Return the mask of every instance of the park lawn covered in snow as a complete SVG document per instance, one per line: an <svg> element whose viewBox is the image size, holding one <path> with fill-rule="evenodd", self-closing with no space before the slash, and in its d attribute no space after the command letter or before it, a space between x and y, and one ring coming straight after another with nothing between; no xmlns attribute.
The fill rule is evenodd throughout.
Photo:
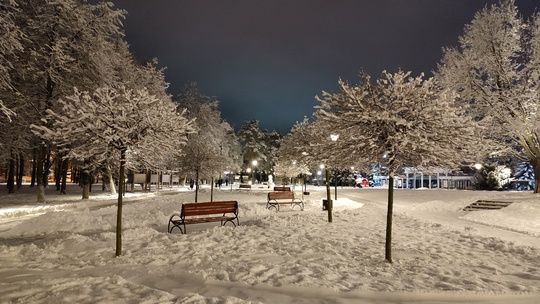
<svg viewBox="0 0 540 304"><path fill-rule="evenodd" d="M131 193L126 196L123 215L123 256L115 258L116 199L96 190L87 201L80 201L76 188L70 191L73 195L61 196L48 189L48 205L36 205L34 194L0 194L0 303L461 303L540 303L540 197L531 193L445 190L396 190L393 235L393 264L385 263L386 189L339 189L332 223L327 223L327 213L321 210L321 200L326 194L323 188L307 189L312 193L305 197L305 211L294 211L284 206L278 214L265 209L267 189L259 188L249 192L236 190L216 191L213 200L238 200L240 207L240 227L220 227L218 223L188 225L188 234L166 233L169 215L179 211L181 202L193 201L194 193L177 187L155 193ZM465 212L462 208L478 199L502 199L515 202L502 210ZM203 189L199 201L209 200L209 190Z"/></svg>

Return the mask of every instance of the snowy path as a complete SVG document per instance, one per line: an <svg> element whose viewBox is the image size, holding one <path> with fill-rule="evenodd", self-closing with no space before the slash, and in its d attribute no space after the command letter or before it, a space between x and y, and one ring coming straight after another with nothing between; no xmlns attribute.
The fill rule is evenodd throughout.
<svg viewBox="0 0 540 304"><path fill-rule="evenodd" d="M0 303L142 303L223 304L299 304L405 303L494 303L535 304L540 302L540 249L529 244L525 246L496 237L502 232L520 233L464 220L459 209L471 200L495 194L467 192L398 191L394 219L393 246L393 265L384 261L386 214L386 190L346 189L338 192L333 223L327 223L327 213L320 209L325 192L315 188L306 199L306 210L302 212L284 209L277 214L265 209L266 191L238 192L218 192L214 199L221 200L237 199L240 205L240 227L220 227L213 223L190 226L186 235L165 233L170 213L178 212L181 202L193 200L193 193L179 193L171 195L150 195L125 204L123 216L123 256L114 258L116 208L111 200L80 201L66 207L60 204L45 214L42 205L5 214L8 219L35 212L42 214L21 220L18 225L0 232ZM522 205L532 207L531 212L521 213L519 208L500 211L506 220L513 221L512 215L522 221L522 227L510 224L517 231L534 226L540 215L538 204L530 203ZM208 192L203 192L199 200L208 200ZM525 233L520 234L532 240L538 237ZM497 213L484 213L486 218Z"/></svg>

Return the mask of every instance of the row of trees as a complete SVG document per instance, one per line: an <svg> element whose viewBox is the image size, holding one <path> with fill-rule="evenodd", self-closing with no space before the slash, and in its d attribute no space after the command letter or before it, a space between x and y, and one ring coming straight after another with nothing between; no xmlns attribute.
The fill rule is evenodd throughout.
<svg viewBox="0 0 540 304"><path fill-rule="evenodd" d="M376 80L363 72L357 84L339 80L335 92L323 92L313 116L297 123L283 139L277 132L261 131L257 121L247 121L236 135L233 128L220 117L219 101L200 92L195 84L187 84L176 99L166 93L168 85L156 61L141 63L134 60L124 39L121 24L125 11L115 9L110 3L90 4L76 0L61 1L33 0L23 1L10 0L0 5L0 106L4 131L0 134L0 158L9 164L10 176L14 176L16 166L31 157L36 172L37 202L44 202L49 169L55 164L62 168L65 184L66 161L75 162L86 177L98 170L109 176L113 190L113 172L119 172L117 255L121 255L121 215L124 169L175 169L198 180L216 178L225 170L236 172L247 168L252 160L257 160L259 170L289 177L307 173L309 169L321 163L332 169L367 168L378 162L390 177L388 201L386 259L391 262L391 237L393 196L392 177L405 167L454 168L461 164L510 154L527 158L535 170L535 193L540 189L540 152L537 116L540 62L540 18L537 14L527 21L520 17L512 0L488 7L478 13L461 38L459 47L444 49L444 56L433 77L414 76L409 72L384 73ZM86 190L88 179L82 178Z"/></svg>
<svg viewBox="0 0 540 304"><path fill-rule="evenodd" d="M79 169L84 198L88 198L92 176L99 172L108 178L111 192L116 193L114 180L118 181L118 203L116 255L121 255L122 195L125 170L160 169L174 169L197 180L215 178L225 169L234 172L240 171L244 162L242 147L232 127L221 118L218 101L201 93L195 84L187 84L176 99L167 93L168 84L156 60L141 63L134 59L125 40L121 22L127 12L114 8L112 3L89 4L85 1L11 0L0 3L0 127L4 128L0 136L0 162L9 163L8 188L10 193L15 191L15 182L20 185L26 161L31 160L33 165L31 186L37 185L37 202L46 203L45 191L51 168L55 168L55 175L63 179L61 184L65 187L69 163ZM245 147L247 159L257 158L264 169L272 167L272 157L267 157L279 139L279 134L258 130L258 122L254 121L246 124L239 134ZM255 138L249 138L252 124L256 127Z"/></svg>
<svg viewBox="0 0 540 304"><path fill-rule="evenodd" d="M392 262L391 249L393 198L393 177L407 167L420 167L425 170L457 169L463 165L479 162L487 163L508 156L526 158L534 169L535 183L534 192L539 193L540 173L539 107L540 79L540 15L536 14L527 21L521 18L513 0L505 0L498 4L487 7L476 14L472 23L466 26L458 48L444 48L444 55L433 77L426 79L423 74L414 77L411 72L399 71L395 73L383 72L380 78L374 80L368 75L362 72L359 83L352 84L339 79L336 92L323 92L312 118L297 123L285 138L278 154L279 163L300 162L312 167L319 163L335 169L358 168L370 168L372 164L378 164L385 169L389 179L386 242L386 259Z"/></svg>
<svg viewBox="0 0 540 304"><path fill-rule="evenodd" d="M9 192L14 192L14 175L21 176L27 158L33 162L32 185L37 185L37 202L46 203L45 191L50 169L56 165L57 174L66 179L68 163L74 164L80 171L84 198L88 198L91 178L97 171L109 177L111 192L115 192L114 180L118 181L118 203L116 255L121 255L122 194L125 169L181 169L185 174L198 173L204 168L203 175L212 175L226 167L236 171L240 152L238 141L231 127L221 119L216 101L198 92L195 85L186 86L184 93L175 101L166 91L167 87L162 69L157 68L157 61L141 63L134 59L124 39L121 21L125 15L124 11L115 9L111 3L90 4L77 0L57 1L37 0L15 1L0 3L0 107L2 118L0 122L3 131L0 135L0 159L9 163L8 184Z"/></svg>

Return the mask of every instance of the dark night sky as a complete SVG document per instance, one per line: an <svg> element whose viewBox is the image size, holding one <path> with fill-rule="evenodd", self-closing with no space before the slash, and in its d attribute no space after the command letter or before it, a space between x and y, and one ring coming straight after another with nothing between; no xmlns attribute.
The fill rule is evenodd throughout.
<svg viewBox="0 0 540 304"><path fill-rule="evenodd" d="M204 94L216 97L220 102L221 116L237 129L247 120L258 119L262 128L287 133L295 122L311 115L317 102L314 97L324 91L333 91L339 78L354 82L358 81L358 74L362 70L377 78L383 70L394 72L398 69L431 75L441 57L443 46L456 46L465 24L470 23L475 13L487 4L498 2L489 0L217 0L111 0L119 8L127 10L128 16L124 23L127 38L132 52L141 60L157 58L161 66L166 67L166 79L170 84L169 93L176 96L185 82L196 81ZM529 16L539 4L537 0L517 0L516 4L523 15Z"/></svg>

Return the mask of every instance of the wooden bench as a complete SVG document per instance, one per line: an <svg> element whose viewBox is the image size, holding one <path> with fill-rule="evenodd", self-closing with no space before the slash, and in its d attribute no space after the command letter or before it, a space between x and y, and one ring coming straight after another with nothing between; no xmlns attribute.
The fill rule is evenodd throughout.
<svg viewBox="0 0 540 304"><path fill-rule="evenodd" d="M289 191L289 192L291 191L290 187L284 187L276 186L275 188L274 186L274 191Z"/></svg>
<svg viewBox="0 0 540 304"><path fill-rule="evenodd" d="M220 201L216 202L182 203L181 214L174 214L170 217L168 225L168 232L171 233L176 226L183 234L187 233L186 225L191 224L211 222L221 222L221 226L223 226L229 222L235 226L239 225L238 212L238 201Z"/></svg>
<svg viewBox="0 0 540 304"><path fill-rule="evenodd" d="M247 184L240 184L239 187L239 189L246 189L251 190L251 185Z"/></svg>
<svg viewBox="0 0 540 304"><path fill-rule="evenodd" d="M296 206L300 207L301 210L304 210L304 204L302 200L295 197L294 192L280 191L268 192L267 202L267 206L266 204L267 209L274 208L276 212L280 210L279 209L281 204L287 204L291 205L292 210Z"/></svg>

